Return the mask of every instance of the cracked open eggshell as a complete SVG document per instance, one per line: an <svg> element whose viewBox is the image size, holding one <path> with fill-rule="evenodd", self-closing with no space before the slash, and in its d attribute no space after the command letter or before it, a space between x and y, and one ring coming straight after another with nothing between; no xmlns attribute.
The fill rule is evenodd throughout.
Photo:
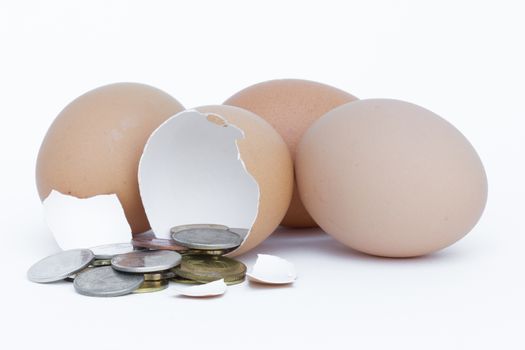
<svg viewBox="0 0 525 350"><path fill-rule="evenodd" d="M97 88L82 95L65 107L55 119L44 138L38 156L36 168L36 181L39 194L44 204L45 218L59 245L62 249L77 248L129 240L132 233L144 232L150 228L139 194L137 174L139 160L146 142L152 131L168 118L184 109L180 103L165 92L150 86L134 83L118 83Z"/></svg>
<svg viewBox="0 0 525 350"><path fill-rule="evenodd" d="M167 120L153 132L146 145L139 166L139 184L142 201L153 231L158 238L170 238L170 229L175 226L189 224L214 223L236 228L236 232L244 232L242 244L229 255L239 255L255 247L271 234L283 219L290 202L293 186L293 164L286 144L270 124L252 112L237 107L222 105L213 105L180 112Z"/></svg>
<svg viewBox="0 0 525 350"><path fill-rule="evenodd" d="M334 87L317 82L297 79L280 79L259 83L246 88L238 92L226 100L224 104L240 107L255 113L270 123L286 142L286 143L294 160L297 146L302 136L315 121L334 108L346 103L357 100L355 96ZM312 227L317 225L303 205L295 185L291 202L286 214L281 225L292 227Z"/></svg>

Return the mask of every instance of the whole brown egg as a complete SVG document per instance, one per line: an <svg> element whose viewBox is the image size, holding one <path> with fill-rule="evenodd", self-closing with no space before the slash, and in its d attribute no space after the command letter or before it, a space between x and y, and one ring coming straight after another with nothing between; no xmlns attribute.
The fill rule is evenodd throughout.
<svg viewBox="0 0 525 350"><path fill-rule="evenodd" d="M485 207L487 199L487 179L482 162L470 142L451 124L431 111L407 102L387 99L370 99L348 103L329 112L315 123L305 134L299 146L296 161L296 173L301 197L307 208L321 228L347 246L365 253L387 257L410 257L428 254L449 246L467 234L477 223Z"/></svg>
<svg viewBox="0 0 525 350"><path fill-rule="evenodd" d="M173 115L184 109L180 103L168 94L151 86L135 83L116 83L92 90L75 99L60 112L49 129L42 143L36 164L36 181L40 198L44 201L52 191L79 198L86 198L104 194L115 194L120 202L133 233L144 232L150 228L139 194L137 175L139 160L148 137L160 124Z"/></svg>
<svg viewBox="0 0 525 350"><path fill-rule="evenodd" d="M358 100L355 96L334 87L312 81L293 79L281 79L268 81L253 85L240 91L226 100L224 104L240 107L250 111L260 116L272 125L285 141L294 160L296 148L301 138L308 128L318 119L326 113L334 108L351 101ZM281 224L290 227L312 227L317 225L305 208L298 194L297 185L294 185L292 200L285 216Z"/></svg>

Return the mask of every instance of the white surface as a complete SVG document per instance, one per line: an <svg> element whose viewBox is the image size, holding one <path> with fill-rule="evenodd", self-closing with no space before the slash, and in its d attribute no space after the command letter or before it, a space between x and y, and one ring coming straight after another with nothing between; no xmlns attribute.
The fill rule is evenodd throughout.
<svg viewBox="0 0 525 350"><path fill-rule="evenodd" d="M0 6L0 119L0 185L0 221L4 249L0 259L3 289L0 301L3 348L102 349L135 349L192 346L237 349L523 349L525 316L525 219L525 150L524 85L525 78L524 9L521 1L329 1L315 2L297 1L232 2L227 0L179 2L91 1L82 3L69 1L1 1ZM307 78L345 89L361 98L388 97L413 101L448 119L468 137L483 159L489 179L489 202L482 220L466 238L444 251L424 258L404 260L379 259L351 252L326 235L304 232L278 234L242 258L251 268L257 253L276 254L294 263L300 276L291 287L276 288L245 284L231 287L223 297L201 300L174 297L173 288L157 293L110 299L87 298L74 293L72 284L39 285L28 282L24 276L31 263L58 250L44 222L34 182L34 165L40 143L51 121L65 105L80 94L103 84L119 81L140 81L165 89L188 107L222 102L233 93L255 82L282 77Z"/></svg>
<svg viewBox="0 0 525 350"><path fill-rule="evenodd" d="M79 198L52 190L43 202L43 211L46 222L58 245L63 249L87 248L105 244L125 242L131 238L131 229L126 219L124 211L116 195L99 195L87 198Z"/></svg>
<svg viewBox="0 0 525 350"><path fill-rule="evenodd" d="M160 238L171 238L170 229L176 225L211 223L221 224L230 227L240 227L251 228L258 212L259 198L259 188L257 182L247 171L241 158L236 141L245 137L243 131L221 119L227 127L208 121L208 114L191 110L181 112L166 121L154 131L146 144L139 166L139 188L144 207L153 232Z"/></svg>

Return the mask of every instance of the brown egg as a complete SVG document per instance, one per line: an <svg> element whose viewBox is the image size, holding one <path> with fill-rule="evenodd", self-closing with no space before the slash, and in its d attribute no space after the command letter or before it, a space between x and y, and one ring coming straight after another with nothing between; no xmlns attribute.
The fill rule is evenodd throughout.
<svg viewBox="0 0 525 350"><path fill-rule="evenodd" d="M485 207L487 196L487 180L483 166L475 150L464 136L452 125L435 114L421 107L402 101L383 99L371 99L348 103L329 112L312 126L304 136L299 146L296 161L296 173L300 195L306 207L316 221L324 230L349 247L370 254L389 257L409 257L427 254L448 246L461 238L475 226Z"/></svg>
<svg viewBox="0 0 525 350"><path fill-rule="evenodd" d="M288 146L294 160L297 145L302 136L311 124L327 112L338 106L357 99L348 93L333 87L312 81L288 79L263 82L249 87L237 93L224 102L224 104L236 106L252 111L270 123L282 137ZM311 227L317 225L304 207L295 188L290 206L281 224L292 227Z"/></svg>
<svg viewBox="0 0 525 350"><path fill-rule="evenodd" d="M265 121L253 113L237 107L223 106L207 106L181 112L167 120L152 134L145 147L139 166L139 187L144 206L153 231L158 238L170 238L170 229L175 226L191 224L221 224L232 228L244 238L243 243L231 255L238 255L252 249L272 233L282 220L290 203L293 186L293 165L287 146L277 132Z"/></svg>
<svg viewBox="0 0 525 350"><path fill-rule="evenodd" d="M117 83L97 88L77 98L62 110L49 129L42 143L38 157L36 169L36 181L40 197L43 201L54 190L66 195L82 198L86 198L102 194L116 194L123 208L127 219L134 233L144 232L150 228L140 199L137 178L138 163L145 143L153 130L171 116L182 110L183 106L176 100L164 92L151 86L134 83Z"/></svg>

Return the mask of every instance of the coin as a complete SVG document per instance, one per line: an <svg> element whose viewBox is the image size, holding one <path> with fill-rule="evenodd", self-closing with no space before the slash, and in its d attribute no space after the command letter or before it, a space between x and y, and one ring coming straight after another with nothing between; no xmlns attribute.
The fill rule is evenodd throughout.
<svg viewBox="0 0 525 350"><path fill-rule="evenodd" d="M229 258L221 256L214 256L203 254L198 255L184 255L180 265L173 269L177 275L183 278L205 283L217 280L223 278L227 282L235 282L245 278L246 271L246 267L242 262Z"/></svg>
<svg viewBox="0 0 525 350"><path fill-rule="evenodd" d="M166 280L160 280L158 281L145 281L141 286L141 287L135 290L134 293L146 293L159 291L167 288L170 281Z"/></svg>
<svg viewBox="0 0 525 350"><path fill-rule="evenodd" d="M70 275L65 278L64 280L68 282L73 282L76 277L78 274L88 270L94 267L91 265L89 265L89 266L82 270L76 273Z"/></svg>
<svg viewBox="0 0 525 350"><path fill-rule="evenodd" d="M225 281L225 284L228 285L234 285L239 284L245 281L245 277L235 280L233 280Z"/></svg>
<svg viewBox="0 0 525 350"><path fill-rule="evenodd" d="M170 269L179 264L181 260L181 255L173 251L160 250L158 251L136 251L124 254L118 255L112 258L111 263L114 269L125 272L138 273L145 273L162 271Z"/></svg>
<svg viewBox="0 0 525 350"><path fill-rule="evenodd" d="M215 229L228 230L228 226L226 226L218 224L189 224L187 225L182 225L176 226L171 228L170 231L172 234L182 231L190 229L201 228L207 229L207 228L211 229Z"/></svg>
<svg viewBox="0 0 525 350"><path fill-rule="evenodd" d="M97 267L103 266L107 266L111 265L111 259L95 259L91 264L92 266Z"/></svg>
<svg viewBox="0 0 525 350"><path fill-rule="evenodd" d="M133 235L133 238L131 242L132 245L137 248L142 248L154 250L161 250L184 251L188 249L181 246L171 239L163 239L157 238L152 232L148 231L148 232Z"/></svg>
<svg viewBox="0 0 525 350"><path fill-rule="evenodd" d="M249 229L241 228L229 228L228 230L237 234L243 239L246 237L249 231Z"/></svg>
<svg viewBox="0 0 525 350"><path fill-rule="evenodd" d="M214 255L224 255L234 250L235 248L231 249L219 250L194 250L194 249L181 252L182 255L187 255L191 254L195 255L196 254L201 255L199 254Z"/></svg>
<svg viewBox="0 0 525 350"><path fill-rule="evenodd" d="M90 248L90 249L94 254L96 259L103 259L105 260L113 258L116 255L122 254L134 251L134 246L130 243L116 243L114 244L110 244L102 245Z"/></svg>
<svg viewBox="0 0 525 350"><path fill-rule="evenodd" d="M94 260L94 255L89 249L73 249L59 252L43 259L34 264L27 272L27 276L30 281L41 283L53 282L65 279L67 277L87 267Z"/></svg>
<svg viewBox="0 0 525 350"><path fill-rule="evenodd" d="M241 237L237 234L228 230L209 228L193 228L173 233L172 238L175 242L190 249L205 250L224 250L238 247L242 242Z"/></svg>
<svg viewBox="0 0 525 350"><path fill-rule="evenodd" d="M81 294L88 296L105 297L110 297L119 296L131 293L140 287L144 281L144 276L139 274L132 274L122 273L113 269L111 266L105 266L103 267L93 268L78 274L73 283L76 291Z"/></svg>
<svg viewBox="0 0 525 350"><path fill-rule="evenodd" d="M174 276L174 277L170 279L172 281L176 283L187 284L202 284L202 282L192 280L180 277L181 276Z"/></svg>
<svg viewBox="0 0 525 350"><path fill-rule="evenodd" d="M245 277L243 275L243 277L238 279L225 281L223 282L227 285L235 285L241 283L245 281ZM192 281L199 284L211 283L210 282L210 281L202 281L195 280L197 281Z"/></svg>
<svg viewBox="0 0 525 350"><path fill-rule="evenodd" d="M153 231L149 230L150 231L144 231L146 232L132 234L132 239L144 240L156 238L155 233L154 235Z"/></svg>
<svg viewBox="0 0 525 350"><path fill-rule="evenodd" d="M172 270L166 270L168 271L164 271L153 273L148 273L144 274L145 281L156 281L168 279L175 277L175 272Z"/></svg>

